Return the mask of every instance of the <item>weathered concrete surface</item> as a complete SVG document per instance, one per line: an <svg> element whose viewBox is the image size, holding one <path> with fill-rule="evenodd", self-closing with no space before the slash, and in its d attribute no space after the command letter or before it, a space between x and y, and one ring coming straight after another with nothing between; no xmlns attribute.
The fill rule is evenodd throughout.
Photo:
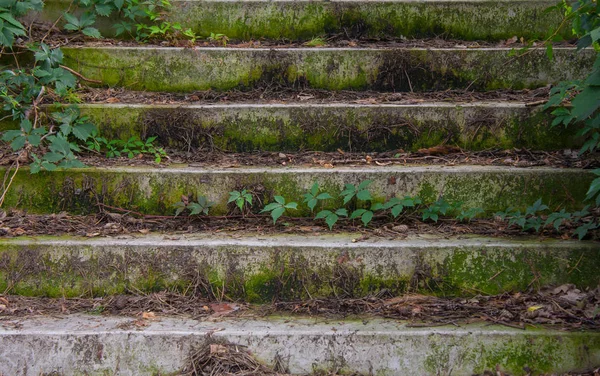
<svg viewBox="0 0 600 376"><path fill-rule="evenodd" d="M44 237L5 239L0 246L0 290L20 295L60 297L103 296L134 291L150 292L168 289L213 299L226 296L230 299L254 302L291 301L312 298L347 297L356 298L374 294L384 289L393 294L418 293L446 296L468 296L516 291L571 282L580 288L595 287L600 283L600 243L590 242L540 240L524 238L518 241L483 238L445 239L425 236L393 241L381 239L351 242L361 234L278 236L232 234L180 235L174 240L160 234L123 238L100 238Z"/></svg>
<svg viewBox="0 0 600 376"><path fill-rule="evenodd" d="M248 189L263 203L272 201L274 195L284 196L287 201L302 202L302 197L316 181L327 192L336 197L347 183L358 184L365 180L373 180L369 187L376 203L395 196L419 196L427 203L435 202L442 194L446 200L463 202L465 208L480 207L489 213L505 209L510 206L523 210L540 198L554 210L563 207L569 210L581 208L589 185L595 176L590 170L545 168L522 168L487 166L383 166L320 168L203 168L171 166L167 168L127 167L72 169L31 175L27 168L20 168L4 201L4 208L17 208L39 213L55 213L64 210L74 213L86 213L95 212L99 203L150 214L174 214L174 203L181 201L182 195L203 196L216 203L211 214L226 214L234 208L233 204L227 205L229 191ZM298 210L288 212L292 216L311 215L306 206L300 204ZM325 203L325 208L341 208L342 200L338 198ZM262 207L253 207L255 213Z"/></svg>
<svg viewBox="0 0 600 376"><path fill-rule="evenodd" d="M308 104L295 103L283 104L248 104L244 103L195 105L125 104L79 104L81 113L90 117L100 129L101 135L110 139L128 139L134 135L143 139L157 135L158 144L182 150L194 149L245 152L258 150L281 151L315 150L334 151L339 148L350 151L386 151L399 149L416 151L420 148L436 146L442 143L457 145L465 150L479 150L491 148L510 149L514 147L541 150L550 150L581 147L581 139L575 137L577 127L550 127L551 116L539 107L527 106L523 103L504 102L494 103L477 102L461 103L434 102L417 104L362 104L340 103ZM0 122L0 129L16 128L17 123Z"/></svg>
<svg viewBox="0 0 600 376"><path fill-rule="evenodd" d="M440 37L476 40L501 40L516 36L531 40L545 39L549 30L557 27L561 20L559 12L543 12L547 8L556 4L553 0L480 1L476 0L452 1L443 0L433 1L269 1L171 1L173 8L166 14L166 20L181 23L185 28L190 27L201 36L206 37L213 33L222 33L233 39L254 40L262 38L274 39L309 40L323 34L344 33L350 37ZM52 23L70 6L68 1L50 0L45 2L44 12L34 19ZM114 35L114 29L109 26L115 23L106 22L99 25L105 35ZM571 37L570 28L566 27L560 32L565 38Z"/></svg>
<svg viewBox="0 0 600 376"><path fill-rule="evenodd" d="M496 370L497 364L502 371L515 375L526 375L523 367L527 366L535 372L562 373L574 370L591 369L600 363L600 332L580 332L572 333L538 329L520 330L504 327L473 324L462 327L408 328L403 322L379 320L326 320L313 318L269 317L265 321L252 319L233 319L215 322L201 322L185 319L160 318L147 321L147 326L139 327L133 325L131 318L76 315L63 318L38 317L6 321L0 328L0 374L22 376L56 373L62 375L150 375L175 373L184 366L187 356L198 348L220 340L245 346L262 362L272 365L277 357L292 373L308 373L318 370L354 371L378 375L463 375L482 374L484 370Z"/></svg>
<svg viewBox="0 0 600 376"><path fill-rule="evenodd" d="M275 84L297 88L308 87L332 90L351 89L360 90L365 89L407 91L424 91L469 88L475 90L487 90L505 88L521 89L553 84L563 80L584 78L591 69L597 53L590 49L578 52L573 48L555 48L553 62L547 58L545 49L533 48L521 57L510 56L511 48L490 48L472 49L450 48L443 49L405 48L229 48L208 47L194 48L144 47L84 47L63 47L65 64L91 79L100 80L107 85L125 87L132 90L173 91L248 89L262 85Z"/></svg>

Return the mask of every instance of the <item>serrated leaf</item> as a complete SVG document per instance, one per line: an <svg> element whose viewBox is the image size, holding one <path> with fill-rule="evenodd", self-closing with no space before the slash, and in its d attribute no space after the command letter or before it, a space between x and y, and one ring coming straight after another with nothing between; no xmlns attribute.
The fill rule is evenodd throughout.
<svg viewBox="0 0 600 376"><path fill-rule="evenodd" d="M90 123L84 123L74 127L72 130L73 135L77 138L82 141L86 141L96 130L96 128L94 124Z"/></svg>
<svg viewBox="0 0 600 376"><path fill-rule="evenodd" d="M339 208L341 209L337 209L335 212L336 215L341 216L347 217L348 215L347 209L343 208Z"/></svg>
<svg viewBox="0 0 600 376"><path fill-rule="evenodd" d="M20 130L10 130L8 131L7 131L3 134L2 139L3 141L8 142L12 141L15 138L22 135L22 131Z"/></svg>
<svg viewBox="0 0 600 376"><path fill-rule="evenodd" d="M10 145L13 151L19 150L20 149L24 147L26 141L26 137L21 135L13 139L13 140Z"/></svg>
<svg viewBox="0 0 600 376"><path fill-rule="evenodd" d="M109 4L97 4L95 7L96 13L100 15L100 16L104 16L106 17L110 15L113 9L111 5Z"/></svg>
<svg viewBox="0 0 600 376"><path fill-rule="evenodd" d="M319 200L329 199L333 199L333 197L328 193L322 193L315 197Z"/></svg>
<svg viewBox="0 0 600 376"><path fill-rule="evenodd" d="M331 211L327 210L323 210L319 212L318 212L315 217L315 220L325 218L330 215L333 214Z"/></svg>
<svg viewBox="0 0 600 376"><path fill-rule="evenodd" d="M313 198L308 201L307 206L311 209L309 210L313 211L315 206L316 206L317 202L317 199Z"/></svg>
<svg viewBox="0 0 600 376"><path fill-rule="evenodd" d="M87 27L83 29L82 28L82 33L87 36L98 39L102 38L101 34L99 30L93 27Z"/></svg>

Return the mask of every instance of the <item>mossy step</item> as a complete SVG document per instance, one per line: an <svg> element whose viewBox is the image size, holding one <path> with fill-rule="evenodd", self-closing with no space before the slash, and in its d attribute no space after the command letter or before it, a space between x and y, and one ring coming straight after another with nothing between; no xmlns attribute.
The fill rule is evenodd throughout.
<svg viewBox="0 0 600 376"><path fill-rule="evenodd" d="M0 290L26 296L71 297L84 296L89 297L113 295L134 291L148 293L168 289L211 299L220 296L253 303L341 297L360 298L385 290L392 294L418 293L441 296L466 296L521 291L542 286L572 283L580 288L595 287L600 283L600 243L526 238L515 240L470 237L456 238L439 238L427 235L399 240L370 239L353 242L361 234L267 235L223 233L219 234L172 235L154 234L114 238L42 237L5 239L0 247Z"/></svg>
<svg viewBox="0 0 600 376"><path fill-rule="evenodd" d="M548 60L545 49L533 48L521 56L514 56L510 48L482 48L478 49L438 48L231 48L212 47L192 48L157 47L63 47L65 64L90 79L102 81L106 85L124 87L133 90L182 92L213 89L217 90L248 89L275 84L284 87L306 87L333 90L352 89L356 90L371 89L385 91L424 91L469 88L473 90L487 90L507 88L517 89L538 87L557 83L563 80L583 78L591 70L596 54L591 48L578 52L574 48L558 47L554 49L554 60Z"/></svg>
<svg viewBox="0 0 600 376"><path fill-rule="evenodd" d="M264 151L292 151L305 150L334 151L339 148L351 151L386 151L402 149L412 151L445 143L456 145L465 150L526 148L540 150L574 149L581 146L581 140L575 136L578 127L550 127L551 116L539 106L534 107L519 103L504 102L434 103L414 104L364 104L342 103L306 104L298 103L274 104L247 104L243 103L195 105L187 104L162 105L158 104L79 104L81 113L88 116L99 126L101 135L110 139L127 139L134 136L144 139L155 136L160 145L183 150L198 148L237 152ZM0 129L16 128L16 123L6 120L0 123Z"/></svg>
<svg viewBox="0 0 600 376"><path fill-rule="evenodd" d="M539 198L553 209L563 208L570 210L582 208L588 187L595 176L590 170L545 168L524 168L485 166L457 166L447 167L431 165L427 166L383 166L323 168L200 168L181 166L172 166L165 168L133 167L87 168L30 174L27 168L21 168L15 176L4 202L4 208L15 208L40 213L52 213L64 210L84 214L98 211L98 203L149 214L174 214L174 204L180 201L182 196L205 196L216 204L211 210L212 214L227 214L234 206L228 205L229 191L248 189L263 203L273 200L273 195L282 195L289 201L302 202L303 195L317 182L322 190L336 196L347 183L357 184L366 180L373 180L369 187L376 203L393 196L417 195L429 204L443 195L446 200L463 202L465 208L479 207L490 213L512 207L523 210ZM307 207L301 204L297 210L289 210L289 215L311 215ZM342 206L341 198L324 203L327 209ZM4 174L7 168L1 168L0 173Z"/></svg>
<svg viewBox="0 0 600 376"><path fill-rule="evenodd" d="M0 326L0 373L19 376L36 374L87 375L127 374L144 376L180 374L181 369L187 365L187 358L202 350L227 360L230 351L248 351L258 360L272 367L276 364L295 374L310 374L316 371L332 370L346 374L352 372L381 376L404 375L441 375L451 370L453 375L464 376L499 370L511 375L542 374L564 374L570 371L594 369L600 362L600 332L570 332L555 330L533 329L521 330L498 325L472 324L459 327L450 325L426 328L415 328L402 321L364 318L346 319L331 319L295 316L270 316L258 318L221 319L216 322L164 317L158 313L156 319L134 319L126 317L79 315L60 317L42 316L18 319L18 323ZM238 346L215 346L210 353L210 344L230 343Z"/></svg>
<svg viewBox="0 0 600 376"><path fill-rule="evenodd" d="M503 40L516 36L531 40L543 40L562 21L558 11L544 12L547 8L556 5L555 0L527 0L485 1L475 0L453 1L444 0L430 1L399 0L393 1L249 1L210 1L176 1L171 1L173 6L164 19L171 22L180 22L184 28L191 28L203 38L213 33L222 33L233 39L248 40L264 38L279 40L308 40L326 34L343 34L350 38L355 37L381 38L390 37L436 37L442 35L449 38L472 40ZM70 1L46 0L44 10L36 19L52 23L69 7ZM114 34L113 22L105 22L99 26L106 36ZM570 28L566 27L560 33L566 38L571 36Z"/></svg>

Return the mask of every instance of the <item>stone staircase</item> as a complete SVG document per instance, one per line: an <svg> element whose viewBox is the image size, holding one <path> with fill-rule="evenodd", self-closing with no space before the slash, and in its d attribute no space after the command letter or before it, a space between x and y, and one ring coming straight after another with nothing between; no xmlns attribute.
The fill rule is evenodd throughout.
<svg viewBox="0 0 600 376"><path fill-rule="evenodd" d="M447 144L470 150L523 148L541 152L579 147L576 129L549 128L550 118L541 108L535 91L566 79L582 77L591 69L596 52L556 46L552 62L543 48L534 48L519 57L498 42L516 36L529 40L541 37L560 20L557 14L544 11L553 1L521 0L493 1L363 1L175 1L169 19L206 36L215 31L241 41L262 39L265 46L177 47L99 43L63 46L66 66L117 91L145 91L120 104L92 100L80 106L108 138L155 137L161 145L187 154L221 151L240 153L272 152L277 164L229 167L218 163L131 166L117 163L32 175L24 168L17 173L3 205L54 220L64 212L89 217L102 210L117 221L145 216L155 222L168 221L182 196L205 196L215 203L210 215L223 217L232 212L228 192L249 187L265 202L278 194L298 203L315 182L335 195L347 184L368 180L375 201L415 194L430 203L441 197L485 210L487 216L511 206L523 210L539 198L553 209L580 210L593 173L575 168L499 166L445 163L442 155L436 163L379 165L365 160L345 165L294 165L292 156L300 152L405 152ZM509 298L547 286L572 284L584 292L599 287L600 247L597 242L519 236L504 238L456 233L449 235L419 233L376 236L377 230L329 233L325 227L294 230L294 217L287 225L258 222L254 228L188 231L184 221L177 232L140 230L127 235L98 237L94 234L5 237L0 245L0 290L13 296L61 299L93 298L111 301L98 312L14 316L3 314L0 321L0 375L175 375L188 365L190 355L207 344L230 343L249 351L262 363L293 374L325 371L379 375L473 375L491 371L517 375L589 371L600 366L600 333L592 328L568 331L536 325L516 327L478 317L429 325L368 314L295 314L268 311L271 302L303 303L331 299L371 299L386 296L408 303L413 296L474 299L504 293ZM211 302L227 302L236 308L251 305L250 314L222 314L206 302L210 316L184 316L155 311L138 319L111 313L110 304L158 291L170 291ZM277 46L276 41L306 41L323 34L370 40L342 47ZM234 97L243 91L257 94L240 100L193 100L207 89ZM37 20L53 20L69 5L63 1L50 1ZM505 99L494 92L525 89L521 100ZM153 91L184 100L141 101ZM441 37L455 40L437 47L415 38ZM302 205L286 214L299 218L313 215ZM373 42L386 37L410 39L393 42ZM451 93L468 90L474 100ZM284 93L269 99L269 90ZM2 130L14 126L3 121Z"/></svg>

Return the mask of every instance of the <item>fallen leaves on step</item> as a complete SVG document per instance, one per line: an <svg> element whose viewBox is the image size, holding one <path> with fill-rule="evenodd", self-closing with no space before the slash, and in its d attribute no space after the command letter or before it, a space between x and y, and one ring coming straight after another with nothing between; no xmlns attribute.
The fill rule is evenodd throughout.
<svg viewBox="0 0 600 376"><path fill-rule="evenodd" d="M213 303L209 304L209 306L213 312L214 313L210 316L213 317L220 317L228 315L240 309L240 306L236 304L230 303Z"/></svg>

